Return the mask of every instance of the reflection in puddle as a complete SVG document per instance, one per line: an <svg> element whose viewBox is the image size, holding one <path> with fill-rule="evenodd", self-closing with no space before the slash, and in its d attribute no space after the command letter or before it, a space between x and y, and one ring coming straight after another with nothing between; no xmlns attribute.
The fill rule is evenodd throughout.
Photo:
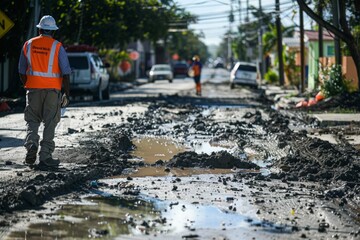
<svg viewBox="0 0 360 240"><path fill-rule="evenodd" d="M173 233L180 233L186 231L186 229L192 230L197 229L201 229L205 228L218 230L224 228L234 228L245 227L249 224L245 221L247 218L241 215L235 213L231 213L223 211L218 208L213 206L190 204L183 202L179 202L169 203L165 202L161 202L162 208L162 217L166 217L168 224L167 230Z"/></svg>
<svg viewBox="0 0 360 240"><path fill-rule="evenodd" d="M235 145L234 143L226 141L209 143L207 140L191 139L191 147L187 147L168 138L150 136L136 139L133 142L137 148L132 153L132 155L143 159L146 164L153 164L159 160L167 161L177 154L189 150L189 148L199 154L210 154L214 152L224 151L233 152ZM126 177L130 174L132 177L163 176L173 175L180 176L187 176L203 174L224 174L234 172L230 169L215 169L193 168L174 168L168 169L165 167L159 166L155 167L149 166L141 167L137 169L128 169L123 172L123 176L119 177ZM247 158L244 154L239 158Z"/></svg>
<svg viewBox="0 0 360 240"><path fill-rule="evenodd" d="M145 163L153 164L158 160L168 161L175 155L186 150L184 146L171 140L166 138L154 137L146 137L142 138L134 139L133 143L135 144L136 148L131 154L138 157L143 158Z"/></svg>
<svg viewBox="0 0 360 240"><path fill-rule="evenodd" d="M93 238L112 239L121 234L133 234L137 231L141 232L145 227L138 226L134 223L144 221L150 219L155 220L160 214L154 210L154 205L150 202L135 198L120 198L116 197L104 198L97 196L84 199L86 201L76 204L70 204L64 205L57 213L49 214L44 222L40 223L31 224L27 230L23 231L15 231L10 234L7 239L59 239L57 238L76 239Z"/></svg>
<svg viewBox="0 0 360 240"><path fill-rule="evenodd" d="M230 146L220 145L211 144L208 142L204 142L202 143L194 144L193 147L195 152L199 154L205 153L210 155L213 152L225 151L229 151L230 153Z"/></svg>
<svg viewBox="0 0 360 240"><path fill-rule="evenodd" d="M146 137L135 139L133 142L136 148L132 153L132 155L139 157L143 159L145 163L153 164L158 160L169 161L174 155L188 150L192 150L199 154L205 153L210 155L213 152L225 151L229 151L234 147L234 143L225 142L219 143L210 143L206 141L194 140L190 147L187 147L182 144L167 138L155 137Z"/></svg>
<svg viewBox="0 0 360 240"><path fill-rule="evenodd" d="M71 204L63 205L60 210L53 214L47 214L46 218L43 222L31 224L28 229L24 230L13 231L6 239L81 239L88 238L113 239L122 235L131 235L166 234L172 234L190 232L196 229L208 229L217 230L225 228L250 228L249 218L236 213L224 211L216 207L207 205L193 204L186 202L178 202L162 201L157 199L144 196L144 199L137 198L111 197L105 198L98 196L85 198L84 200L75 204Z"/></svg>

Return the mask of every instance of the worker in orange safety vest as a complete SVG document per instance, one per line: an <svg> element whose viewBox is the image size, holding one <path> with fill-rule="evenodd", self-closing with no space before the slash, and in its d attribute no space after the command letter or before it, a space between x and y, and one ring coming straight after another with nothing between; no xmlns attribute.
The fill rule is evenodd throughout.
<svg viewBox="0 0 360 240"><path fill-rule="evenodd" d="M201 96L201 84L200 79L201 81L201 76L202 64L201 64L199 56L195 55L193 58L193 62L190 68L192 69L192 72L195 84L196 90L196 95Z"/></svg>
<svg viewBox="0 0 360 240"><path fill-rule="evenodd" d="M61 43L53 38L54 32L58 29L55 20L52 16L47 15L42 17L39 23L36 27L39 28L39 36L32 38L24 43L21 53L18 66L20 78L26 90L26 105L24 113L27 129L27 133L24 145L27 151L25 159L25 164L32 165L36 162L40 138L38 134L38 130L42 121L44 125L43 137L40 143L41 148L39 154L39 165L43 165L47 167L57 167L61 161L52 157L55 147L54 139L55 129L61 117L60 111L62 107L67 107L69 103L70 89L70 78L71 70L66 52ZM64 94L60 93L63 87Z"/></svg>

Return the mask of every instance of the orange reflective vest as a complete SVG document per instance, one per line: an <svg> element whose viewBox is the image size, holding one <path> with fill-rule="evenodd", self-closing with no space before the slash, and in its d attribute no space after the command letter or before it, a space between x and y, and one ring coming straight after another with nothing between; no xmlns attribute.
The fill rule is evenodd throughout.
<svg viewBox="0 0 360 240"><path fill-rule="evenodd" d="M30 89L38 88L43 89L43 88L50 89L48 88L61 90L62 84L62 77L60 68L58 62L59 48L60 50L61 43L50 37L40 35L27 41L24 45L23 50L28 62L28 67L26 72L27 78L25 88Z"/></svg>
<svg viewBox="0 0 360 240"><path fill-rule="evenodd" d="M192 68L194 72L194 76L200 76L201 72L201 69L199 64L195 63Z"/></svg>

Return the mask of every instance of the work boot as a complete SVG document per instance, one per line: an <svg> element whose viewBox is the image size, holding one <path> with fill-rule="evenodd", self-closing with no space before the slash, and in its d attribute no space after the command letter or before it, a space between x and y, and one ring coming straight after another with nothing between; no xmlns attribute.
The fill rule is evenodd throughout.
<svg viewBox="0 0 360 240"><path fill-rule="evenodd" d="M33 145L28 149L25 159L25 164L32 165L34 164L36 160L36 156L38 151L38 148L34 145Z"/></svg>
<svg viewBox="0 0 360 240"><path fill-rule="evenodd" d="M54 159L51 157L50 157L45 160L40 160L39 166L40 164L40 166L51 167L58 167L60 163L60 160L56 159Z"/></svg>

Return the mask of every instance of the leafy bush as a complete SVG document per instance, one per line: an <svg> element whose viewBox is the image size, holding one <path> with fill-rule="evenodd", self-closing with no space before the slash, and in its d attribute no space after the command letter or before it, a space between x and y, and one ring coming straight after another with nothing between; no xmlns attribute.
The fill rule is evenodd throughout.
<svg viewBox="0 0 360 240"><path fill-rule="evenodd" d="M266 76L264 76L267 83L275 83L279 81L279 77L274 71L270 70L264 75Z"/></svg>
<svg viewBox="0 0 360 240"><path fill-rule="evenodd" d="M330 67L326 67L322 68L321 69L319 77L322 83L321 88L321 89L325 96L326 97L334 96L345 92L351 92L352 90L351 85L350 87L351 80L347 80L343 74L342 76L342 67L343 66L334 64Z"/></svg>

